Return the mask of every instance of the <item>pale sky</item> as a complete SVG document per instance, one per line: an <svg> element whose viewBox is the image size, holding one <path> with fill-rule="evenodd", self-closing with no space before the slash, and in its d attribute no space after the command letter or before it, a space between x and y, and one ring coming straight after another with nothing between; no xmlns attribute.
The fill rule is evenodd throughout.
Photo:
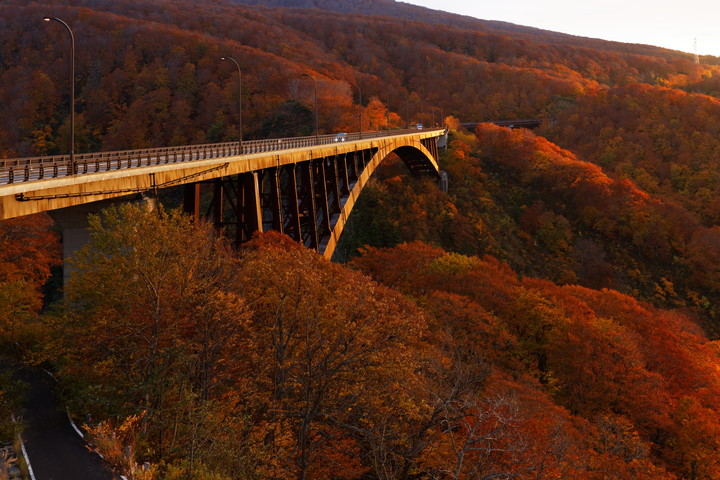
<svg viewBox="0 0 720 480"><path fill-rule="evenodd" d="M663 47L690 53L695 53L693 40L697 39L697 53L720 56L720 0L595 0L401 0L407 3L488 20L497 20L569 34L624 42L645 44Z"/></svg>

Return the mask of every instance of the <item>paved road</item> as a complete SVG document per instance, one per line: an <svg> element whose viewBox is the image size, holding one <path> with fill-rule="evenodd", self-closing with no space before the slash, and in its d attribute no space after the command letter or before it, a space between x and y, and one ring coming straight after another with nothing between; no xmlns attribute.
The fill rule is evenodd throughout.
<svg viewBox="0 0 720 480"><path fill-rule="evenodd" d="M82 440L70 425L66 414L59 410L54 390L56 384L45 372L23 368L18 374L19 378L31 384L23 416L23 420L27 427L22 435L36 480L112 480L114 477L104 465L98 455L89 451Z"/></svg>

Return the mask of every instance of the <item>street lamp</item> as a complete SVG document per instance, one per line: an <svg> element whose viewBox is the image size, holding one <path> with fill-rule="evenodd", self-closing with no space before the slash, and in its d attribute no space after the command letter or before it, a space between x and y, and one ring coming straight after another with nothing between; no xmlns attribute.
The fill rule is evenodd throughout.
<svg viewBox="0 0 720 480"><path fill-rule="evenodd" d="M310 78L314 84L314 102L315 124L315 132L316 144L319 144L319 123L318 119L317 100L317 83L315 78L307 73L303 73L302 76Z"/></svg>
<svg viewBox="0 0 720 480"><path fill-rule="evenodd" d="M226 56L222 56L220 60L227 60L233 62L237 68L238 74L238 119L239 141L239 154L243 154L243 145L242 147L243 140L242 117L242 75L240 67L238 63L234 58Z"/></svg>
<svg viewBox="0 0 720 480"><path fill-rule="evenodd" d="M360 88L358 84L354 83L351 85L353 85L357 88L358 92L358 102L359 108L358 106L359 115L358 113L359 119L359 129L358 138L361 139L362 137L362 93Z"/></svg>
<svg viewBox="0 0 720 480"><path fill-rule="evenodd" d="M69 34L71 42L70 63L71 103L70 138L70 162L67 175L71 175L77 173L77 166L75 162L74 148L75 142L74 138L75 136L75 38L72 30L66 22L56 17L43 17L44 22L49 22L53 21L62 24Z"/></svg>

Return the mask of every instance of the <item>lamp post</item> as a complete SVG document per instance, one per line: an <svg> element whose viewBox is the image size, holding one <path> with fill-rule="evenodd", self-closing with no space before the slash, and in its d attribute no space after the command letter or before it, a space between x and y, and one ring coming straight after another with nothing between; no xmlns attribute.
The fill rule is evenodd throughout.
<svg viewBox="0 0 720 480"><path fill-rule="evenodd" d="M314 103L315 125L315 134L316 144L319 144L319 123L318 119L317 100L317 83L315 78L307 73L303 73L302 76L310 78L313 82L314 86Z"/></svg>
<svg viewBox="0 0 720 480"><path fill-rule="evenodd" d="M66 22L56 17L43 17L44 22L49 22L53 21L59 23L66 29L69 34L71 42L70 61L70 83L71 97L70 136L70 162L67 171L68 176L77 173L77 166L75 162L75 156L74 151L75 139L75 38L72 30Z"/></svg>
<svg viewBox="0 0 720 480"><path fill-rule="evenodd" d="M361 139L362 137L362 93L360 88L358 84L357 83L353 83L353 85L357 88L358 92L358 103L359 129L358 138Z"/></svg>
<svg viewBox="0 0 720 480"><path fill-rule="evenodd" d="M223 56L220 60L226 60L230 61L235 64L237 68L238 76L238 122L239 150L238 148L239 154L243 154L243 145L242 147L243 140L242 117L242 75L240 67L238 63L234 58L227 56Z"/></svg>

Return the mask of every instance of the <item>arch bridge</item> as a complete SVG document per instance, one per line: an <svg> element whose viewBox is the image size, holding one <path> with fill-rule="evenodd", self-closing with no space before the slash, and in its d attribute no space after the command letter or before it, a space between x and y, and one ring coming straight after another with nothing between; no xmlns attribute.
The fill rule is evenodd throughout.
<svg viewBox="0 0 720 480"><path fill-rule="evenodd" d="M358 196L379 164L393 152L400 157L413 175L439 176L438 147L445 144L447 132L443 129L371 132L251 141L86 154L0 160L0 220L48 211L64 230L64 247L66 256L82 244L85 239L69 240L75 230L85 231L87 213L98 210L109 203L137 198L138 194L155 193L164 188L184 186L184 210L197 218L204 216L226 231L238 243L247 240L256 231L277 230L330 258ZM201 196L201 190L212 194Z"/></svg>

